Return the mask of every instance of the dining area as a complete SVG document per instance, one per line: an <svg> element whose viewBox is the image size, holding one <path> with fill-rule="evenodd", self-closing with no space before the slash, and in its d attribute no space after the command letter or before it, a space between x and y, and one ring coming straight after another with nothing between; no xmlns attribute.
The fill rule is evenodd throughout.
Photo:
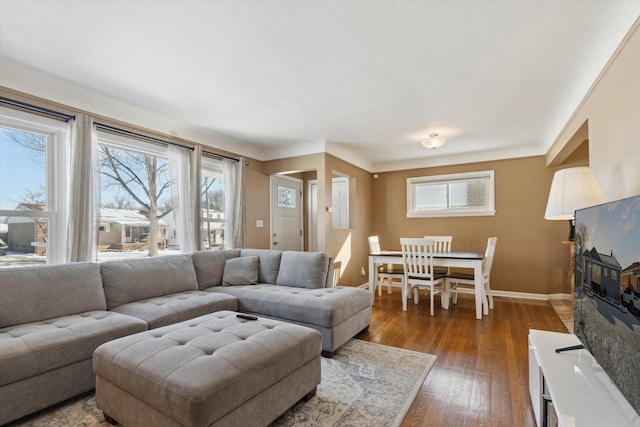
<svg viewBox="0 0 640 427"><path fill-rule="evenodd" d="M476 251L453 251L453 236L400 237L399 241L401 250L386 250L381 248L378 236L369 236L368 272L369 270L368 284L374 306L376 288L380 297L385 286L389 295L393 287L400 287L402 296L402 308L405 312L411 299L415 305L419 303L420 291L424 290L429 299L430 316L434 316L435 296L440 294L440 302L442 309L449 309L451 303L457 304L458 293L473 294L475 302L475 317L479 320L488 315L493 306L493 297L490 284L490 275L497 241L497 237L489 237L484 252Z"/></svg>

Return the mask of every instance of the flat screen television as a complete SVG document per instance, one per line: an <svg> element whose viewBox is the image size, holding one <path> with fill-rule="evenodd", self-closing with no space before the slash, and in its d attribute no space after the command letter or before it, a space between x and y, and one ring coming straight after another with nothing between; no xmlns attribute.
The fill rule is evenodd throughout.
<svg viewBox="0 0 640 427"><path fill-rule="evenodd" d="M576 211L575 224L574 329L576 335L636 411L640 415L640 196L637 196Z"/></svg>

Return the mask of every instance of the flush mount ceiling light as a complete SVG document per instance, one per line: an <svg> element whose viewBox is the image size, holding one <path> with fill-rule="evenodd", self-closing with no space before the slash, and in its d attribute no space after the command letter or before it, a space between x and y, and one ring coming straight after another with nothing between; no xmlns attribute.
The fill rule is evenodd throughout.
<svg viewBox="0 0 640 427"><path fill-rule="evenodd" d="M446 137L442 136L441 136L437 133L430 133L428 138L421 141L421 143L425 148L434 149L438 148L445 144L446 140Z"/></svg>

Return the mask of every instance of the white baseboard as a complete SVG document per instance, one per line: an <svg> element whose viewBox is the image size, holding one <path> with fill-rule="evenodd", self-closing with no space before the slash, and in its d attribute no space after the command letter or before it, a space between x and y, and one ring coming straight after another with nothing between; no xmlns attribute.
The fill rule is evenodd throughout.
<svg viewBox="0 0 640 427"><path fill-rule="evenodd" d="M530 293L509 291L497 290L492 290L493 296L509 298L529 299L534 300L571 300L571 295L562 293L556 294L546 294ZM357 287L361 289L368 290L369 286L367 281Z"/></svg>
<svg viewBox="0 0 640 427"><path fill-rule="evenodd" d="M544 294L532 293L518 292L498 290L491 290L493 296L497 296L509 298L516 298L536 300L570 300L570 294Z"/></svg>

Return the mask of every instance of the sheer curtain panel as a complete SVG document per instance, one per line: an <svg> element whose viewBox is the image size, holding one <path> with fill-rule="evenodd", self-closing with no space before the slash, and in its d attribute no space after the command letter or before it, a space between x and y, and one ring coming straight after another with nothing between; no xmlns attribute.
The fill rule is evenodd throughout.
<svg viewBox="0 0 640 427"><path fill-rule="evenodd" d="M225 204L224 202L225 238L225 249L244 248L245 228L244 184L244 172L245 160L241 156L238 161L231 159L223 158L223 172L224 192Z"/></svg>
<svg viewBox="0 0 640 427"><path fill-rule="evenodd" d="M99 175L97 137L92 117L79 113L71 123L70 166L69 203L69 217L67 233L68 239L68 261L75 262L94 261L96 257L99 225Z"/></svg>
<svg viewBox="0 0 640 427"><path fill-rule="evenodd" d="M191 153L188 149L172 145L168 145L167 151L171 181L171 196L173 207L174 226L176 231L176 237L181 253L188 253L193 252L196 248L194 236L194 222L191 171Z"/></svg>
<svg viewBox="0 0 640 427"><path fill-rule="evenodd" d="M190 177L191 187L191 200L193 205L192 218L192 222L194 241L195 246L194 250L199 251L203 249L201 230L202 202L202 191L201 187L202 175L202 148L199 146L195 146L191 155L191 173Z"/></svg>

